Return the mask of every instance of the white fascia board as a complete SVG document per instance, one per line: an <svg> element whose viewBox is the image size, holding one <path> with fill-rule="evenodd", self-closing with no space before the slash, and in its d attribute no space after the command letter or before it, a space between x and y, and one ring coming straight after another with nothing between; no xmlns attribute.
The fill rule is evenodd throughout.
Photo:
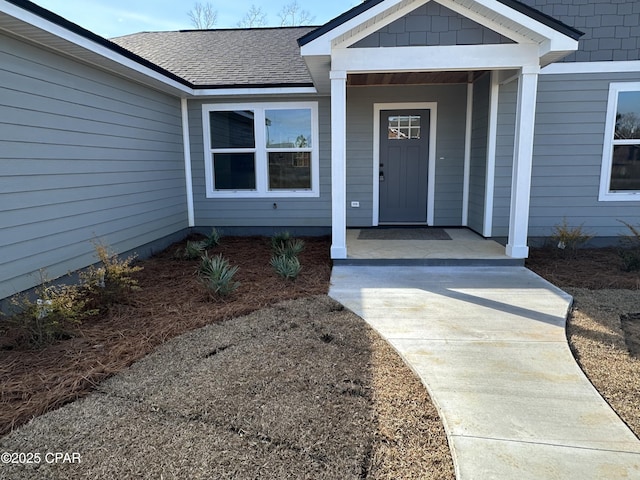
<svg viewBox="0 0 640 480"><path fill-rule="evenodd" d="M404 1L405 0L386 0L372 7L361 14L347 21L307 44L301 47L301 56L320 55L330 55L332 48L332 41L336 38L344 34L350 30L372 19L381 14L386 10ZM429 0L422 0L420 4L425 3ZM417 8L417 4L412 8Z"/></svg>
<svg viewBox="0 0 640 480"><path fill-rule="evenodd" d="M266 88L231 88L209 89L195 89L193 93L194 97L211 97L234 96L246 96L269 95L299 95L318 94L316 87L268 87Z"/></svg>
<svg viewBox="0 0 640 480"><path fill-rule="evenodd" d="M578 49L578 41L573 39L534 19L507 6L495 0L473 0L478 4L520 25L534 34L547 40L541 44L540 57L551 51L574 51ZM492 20L479 13L475 12L453 0L435 0L440 4L518 43L531 43L531 38L518 33L497 21Z"/></svg>
<svg viewBox="0 0 640 480"><path fill-rule="evenodd" d="M512 40L517 43L526 43L531 42L531 39L519 34L501 23L493 21L481 14L472 10L465 6L458 3L454 0L434 0L441 5L495 32ZM511 19L511 15L505 15L505 13L518 13L509 8L508 11L497 12ZM487 7L488 8L495 11L495 8ZM496 2L499 5L505 6Z"/></svg>
<svg viewBox="0 0 640 480"><path fill-rule="evenodd" d="M538 66L538 44L498 44L496 45L469 45L414 47L394 47L359 49L340 49L334 51L332 62L332 69L348 71L350 73L438 70L461 70L506 69L519 68L525 65L530 66Z"/></svg>
<svg viewBox="0 0 640 480"><path fill-rule="evenodd" d="M574 40L566 36L562 36L562 38L550 39L546 40L540 44L539 51L539 55L541 58L545 56L550 53L561 52L568 54L578 50L579 46L578 40Z"/></svg>
<svg viewBox="0 0 640 480"><path fill-rule="evenodd" d="M562 39L569 39L576 43L576 49L577 47L577 42L569 37L546 25L520 12L519 12L496 0L474 0L474 2L487 8L492 10L497 13L516 22L529 30L549 39L554 43L558 41L562 42Z"/></svg>
<svg viewBox="0 0 640 480"><path fill-rule="evenodd" d="M104 46L41 17L5 1L0 0L0 11L36 28L69 42L95 54L115 62L125 67L135 71L155 80L163 83L186 94L193 94L193 89L167 77L124 56Z"/></svg>
<svg viewBox="0 0 640 480"><path fill-rule="evenodd" d="M397 20L405 16L426 3L431 0L423 0L412 2L405 2L405 5L400 5L394 12L390 13L379 19L374 17L366 20L366 22L359 23L356 27L361 26L360 30L354 33L348 31L335 37L331 43L333 48L347 48L361 40L387 26ZM346 36L347 33L352 35ZM345 39L341 39L342 35Z"/></svg>
<svg viewBox="0 0 640 480"><path fill-rule="evenodd" d="M640 61L602 61L600 62L574 62L556 63L546 66L541 70L541 74L579 74L602 73L640 73Z"/></svg>

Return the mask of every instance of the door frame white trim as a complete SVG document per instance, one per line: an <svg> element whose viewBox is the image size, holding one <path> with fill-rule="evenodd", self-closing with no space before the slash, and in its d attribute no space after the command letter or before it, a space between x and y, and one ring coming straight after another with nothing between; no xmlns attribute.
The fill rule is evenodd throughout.
<svg viewBox="0 0 640 480"><path fill-rule="evenodd" d="M422 102L410 103L407 102L403 103L374 103L373 128L373 162L372 166L373 190L372 226L379 226L379 172L380 150L380 112L388 110L430 110L429 132L428 165L427 206L427 225L433 225L434 219L436 156L437 110L437 102Z"/></svg>

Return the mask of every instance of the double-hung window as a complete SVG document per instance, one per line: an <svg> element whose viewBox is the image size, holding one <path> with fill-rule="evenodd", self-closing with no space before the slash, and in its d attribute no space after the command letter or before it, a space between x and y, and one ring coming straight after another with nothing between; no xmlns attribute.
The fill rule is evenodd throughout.
<svg viewBox="0 0 640 480"><path fill-rule="evenodd" d="M599 199L605 201L640 201L640 83L635 82L615 83L610 84L607 118L606 123Z"/></svg>
<svg viewBox="0 0 640 480"><path fill-rule="evenodd" d="M204 145L207 197L306 197L319 196L319 173L317 103L313 102L287 103L221 104L203 106Z"/></svg>

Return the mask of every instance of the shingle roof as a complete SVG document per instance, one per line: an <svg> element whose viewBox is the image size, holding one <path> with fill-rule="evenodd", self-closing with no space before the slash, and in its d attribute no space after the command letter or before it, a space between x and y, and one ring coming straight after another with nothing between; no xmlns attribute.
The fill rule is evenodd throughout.
<svg viewBox="0 0 640 480"><path fill-rule="evenodd" d="M317 27L284 27L278 28L199 30L165 32L144 32L110 39L115 43L128 50L188 81L198 88L289 86L313 86L312 80L300 52L297 40Z"/></svg>

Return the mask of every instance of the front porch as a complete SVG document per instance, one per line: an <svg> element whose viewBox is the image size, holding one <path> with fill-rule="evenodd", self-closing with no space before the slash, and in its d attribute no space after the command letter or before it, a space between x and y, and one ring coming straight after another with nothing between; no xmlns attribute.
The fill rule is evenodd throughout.
<svg viewBox="0 0 640 480"><path fill-rule="evenodd" d="M524 259L515 259L506 255L504 245L490 239L486 239L467 228L429 228L425 231L436 231L441 234L418 239L413 233L414 229L410 229L410 235L405 236L396 234L399 230L402 234L402 228L363 229L357 228L347 229L346 241L348 254L346 259L334 260L334 263L352 265L376 265L389 264L412 265L469 265L504 266L511 265L520 266L524 264Z"/></svg>
<svg viewBox="0 0 640 480"><path fill-rule="evenodd" d="M331 97L331 193L332 259L342 261L357 261L366 249L354 242L348 227L356 225L406 224L467 226L487 237L506 237L508 241L496 254L521 264L528 255L527 245L537 86L540 68L576 50L581 32L516 2L433 0L374 0L365 2L298 41L317 90ZM429 260L435 249L399 244L397 252L407 249L408 260ZM453 250L438 253L445 257L462 255ZM386 257L389 246L381 247ZM476 33L469 35L468 26Z"/></svg>

